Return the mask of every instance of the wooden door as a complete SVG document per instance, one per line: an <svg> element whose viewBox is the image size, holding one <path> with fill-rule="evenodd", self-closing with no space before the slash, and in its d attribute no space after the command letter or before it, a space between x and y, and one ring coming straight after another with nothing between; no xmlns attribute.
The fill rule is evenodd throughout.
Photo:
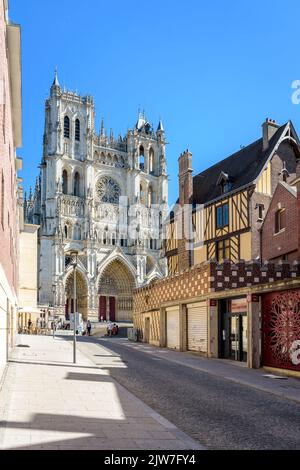
<svg viewBox="0 0 300 470"><path fill-rule="evenodd" d="M105 296L101 296L99 300L99 319L101 322L101 316L105 322L106 318L107 320L106 313L106 298Z"/></svg>
<svg viewBox="0 0 300 470"><path fill-rule="evenodd" d="M116 301L115 297L109 297L109 307L110 317L110 321L114 322L116 318Z"/></svg>

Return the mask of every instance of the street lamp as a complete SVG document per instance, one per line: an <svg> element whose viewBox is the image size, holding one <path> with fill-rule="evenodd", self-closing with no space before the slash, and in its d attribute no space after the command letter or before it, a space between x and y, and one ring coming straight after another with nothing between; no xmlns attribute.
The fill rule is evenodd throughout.
<svg viewBox="0 0 300 470"><path fill-rule="evenodd" d="M54 284L52 285L53 299L53 324L52 322L53 328L53 339L55 339L55 301L56 285Z"/></svg>
<svg viewBox="0 0 300 470"><path fill-rule="evenodd" d="M78 251L74 251L76 250L70 252L71 257L74 258L72 263L73 267L73 312L74 316L73 325L74 330L73 333L73 363L76 364L76 331L77 327L76 310L77 310L76 305L77 301L76 284L76 271L77 265Z"/></svg>

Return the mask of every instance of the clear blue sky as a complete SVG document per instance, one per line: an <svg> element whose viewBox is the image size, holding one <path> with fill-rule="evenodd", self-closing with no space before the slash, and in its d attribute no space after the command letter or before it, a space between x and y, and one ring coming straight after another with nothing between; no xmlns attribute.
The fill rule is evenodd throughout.
<svg viewBox="0 0 300 470"><path fill-rule="evenodd" d="M193 169L198 172L261 136L261 123L269 116L281 123L291 118L300 134L300 107L291 103L291 82L300 78L300 0L277 1L273 0L217 0L209 2L201 0L106 0L10 0L10 18L22 25L23 105L23 148L19 153L24 159L23 177L25 189L34 183L42 153L42 140L44 121L44 101L48 95L56 64L58 66L60 82L68 88L95 96L97 129L102 115L108 130L111 126L116 134L123 133L136 122L138 107L145 108L148 118L155 126L162 115L169 142L167 152L170 181L170 203L177 198L177 162L180 152L187 148L193 152Z"/></svg>

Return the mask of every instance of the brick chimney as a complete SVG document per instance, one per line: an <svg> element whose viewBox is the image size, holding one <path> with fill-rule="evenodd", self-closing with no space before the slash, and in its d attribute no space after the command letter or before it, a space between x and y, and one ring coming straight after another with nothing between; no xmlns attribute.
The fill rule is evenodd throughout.
<svg viewBox="0 0 300 470"><path fill-rule="evenodd" d="M280 126L274 120L267 118L265 122L264 122L262 126L263 132L263 150L265 150L268 148L270 140L274 135Z"/></svg>
<svg viewBox="0 0 300 470"><path fill-rule="evenodd" d="M181 219L182 232L181 237L178 241L178 263L179 271L185 270L191 267L192 261L192 254L191 250L187 249L187 246L191 237L191 220L186 220L188 212L186 207L192 204L193 189L192 164L192 154L187 150L181 154L179 158L179 203L182 209L183 209L180 215Z"/></svg>

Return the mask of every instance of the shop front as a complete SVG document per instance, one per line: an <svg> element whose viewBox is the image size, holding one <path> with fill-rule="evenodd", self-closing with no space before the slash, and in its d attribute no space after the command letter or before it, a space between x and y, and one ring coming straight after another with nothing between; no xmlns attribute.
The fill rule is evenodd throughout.
<svg viewBox="0 0 300 470"><path fill-rule="evenodd" d="M219 300L219 358L228 359L241 362L247 362L248 348L248 327L247 304L247 297L240 297L242 298L226 299Z"/></svg>

